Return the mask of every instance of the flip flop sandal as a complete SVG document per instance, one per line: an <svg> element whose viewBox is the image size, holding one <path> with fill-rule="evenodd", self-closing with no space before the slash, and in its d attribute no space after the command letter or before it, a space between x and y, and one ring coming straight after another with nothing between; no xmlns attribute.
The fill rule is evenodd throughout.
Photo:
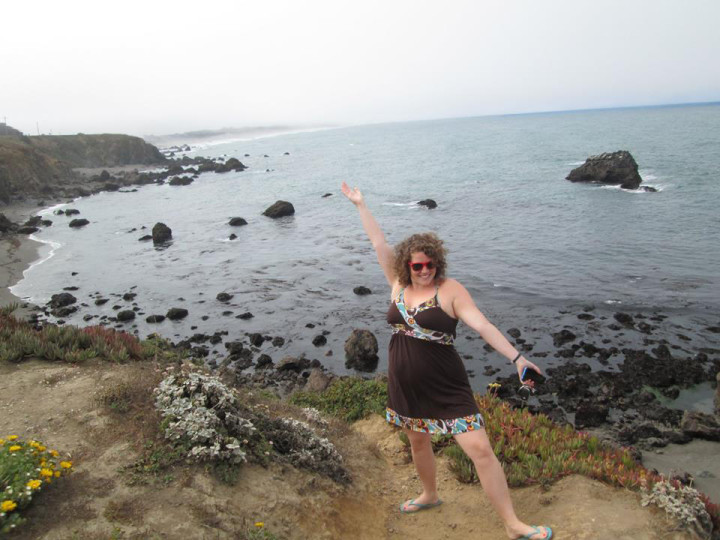
<svg viewBox="0 0 720 540"><path fill-rule="evenodd" d="M515 540L550 540L553 535L552 529L546 526L542 526L547 530L547 535L541 539L533 539L532 537L538 534L544 534L540 527L530 526L536 531L520 537Z"/></svg>
<svg viewBox="0 0 720 540"><path fill-rule="evenodd" d="M400 513L414 513L436 507L442 504L444 502L440 498L437 502L428 504L416 503L414 499L409 502L400 504ZM404 507L414 506L418 508L415 510L409 510Z"/></svg>

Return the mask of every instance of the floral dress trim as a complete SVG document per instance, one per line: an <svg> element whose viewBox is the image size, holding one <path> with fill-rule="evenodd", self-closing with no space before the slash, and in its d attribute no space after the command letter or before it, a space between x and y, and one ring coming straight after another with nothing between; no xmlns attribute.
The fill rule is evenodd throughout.
<svg viewBox="0 0 720 540"><path fill-rule="evenodd" d="M417 432L436 434L457 434L484 429L485 425L482 415L478 413L458 418L441 420L439 419L413 418L400 415L392 409L388 407L386 410L386 419L388 423Z"/></svg>
<svg viewBox="0 0 720 540"><path fill-rule="evenodd" d="M416 307L417 308L407 309L404 302L404 289L402 289L394 301L407 326L400 324L393 324L393 333L398 333L419 339L430 341L447 345L453 345L454 341L454 335L424 328L417 324L415 317L423 311L436 307L440 307L437 294L438 290L436 286L435 296Z"/></svg>

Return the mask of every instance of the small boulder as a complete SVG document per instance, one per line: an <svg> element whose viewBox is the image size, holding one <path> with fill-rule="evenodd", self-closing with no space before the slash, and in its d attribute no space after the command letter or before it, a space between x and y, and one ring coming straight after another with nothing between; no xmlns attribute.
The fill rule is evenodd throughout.
<svg viewBox="0 0 720 540"><path fill-rule="evenodd" d="M153 244L161 244L166 242L172 239L172 231L166 224L159 222L153 226L152 233Z"/></svg>
<svg viewBox="0 0 720 540"><path fill-rule="evenodd" d="M685 411L681 420L680 427L683 432L693 437L714 441L720 441L720 423L715 416L696 411Z"/></svg>
<svg viewBox="0 0 720 540"><path fill-rule="evenodd" d="M318 335L313 338L312 342L314 346L318 347L323 346L327 344L327 338L323 335Z"/></svg>
<svg viewBox="0 0 720 540"><path fill-rule="evenodd" d="M590 156L583 165L571 171L566 179L572 182L578 182L595 183L611 185L619 185L624 189L637 189L642 181L638 171L638 166L632 155L626 150L609 153L605 153L595 156Z"/></svg>
<svg viewBox="0 0 720 540"><path fill-rule="evenodd" d="M215 296L217 300L221 302L226 302L230 301L233 297L234 295L228 293L222 292Z"/></svg>
<svg viewBox="0 0 720 540"><path fill-rule="evenodd" d="M69 227L73 228L77 228L85 226L89 224L89 220L82 218L78 218L80 219L74 219L69 223Z"/></svg>
<svg viewBox="0 0 720 540"><path fill-rule="evenodd" d="M77 302L77 299L70 293L65 292L53 295L52 296L49 304L51 308L55 309L68 306Z"/></svg>
<svg viewBox="0 0 720 540"><path fill-rule="evenodd" d="M4 233L16 230L17 229L17 225L8 219L4 214L0 213L0 233Z"/></svg>
<svg viewBox="0 0 720 540"><path fill-rule="evenodd" d="M601 426L606 420L609 413L609 407L588 401L579 402L575 415L575 425L576 429L582 429Z"/></svg>
<svg viewBox="0 0 720 540"><path fill-rule="evenodd" d="M185 318L188 314L188 310L183 308L172 308L167 312L166 317L171 320L179 320Z"/></svg>
<svg viewBox="0 0 720 540"><path fill-rule="evenodd" d="M424 199L426 200L422 200L417 203L418 205L427 207L429 209L433 209L437 207L437 203L434 200L430 199Z"/></svg>
<svg viewBox="0 0 720 540"><path fill-rule="evenodd" d="M187 176L178 176L172 178L169 182L169 186L186 186L192 183L195 180L191 177Z"/></svg>
<svg viewBox="0 0 720 540"><path fill-rule="evenodd" d="M231 226L240 226L247 225L247 221L241 217L234 217L230 219L229 224Z"/></svg>
<svg viewBox="0 0 720 540"><path fill-rule="evenodd" d="M124 311L120 311L117 315L117 320L121 322L126 322L134 320L136 315L134 311L130 310L122 310Z"/></svg>
<svg viewBox="0 0 720 540"><path fill-rule="evenodd" d="M67 208L64 212L66 216L76 215L80 214L80 211L76 209Z"/></svg>
<svg viewBox="0 0 720 540"><path fill-rule="evenodd" d="M166 317L163 315L151 315L146 318L146 322L151 324L156 323L160 323L164 321Z"/></svg>
<svg viewBox="0 0 720 540"><path fill-rule="evenodd" d="M371 294L371 290L369 288L362 286L358 286L353 289L353 292L357 295L367 295Z"/></svg>
<svg viewBox="0 0 720 540"><path fill-rule="evenodd" d="M346 341L344 348L346 356L345 366L349 369L355 369L359 371L370 372L374 371L377 367L378 361L378 341L370 330L354 329Z"/></svg>
<svg viewBox="0 0 720 540"><path fill-rule="evenodd" d="M20 234L32 234L40 230L36 227L28 226L24 226L17 229L17 233Z"/></svg>
<svg viewBox="0 0 720 540"><path fill-rule="evenodd" d="M278 218L292 215L296 212L292 204L288 202L279 200L264 211L262 215L272 218Z"/></svg>

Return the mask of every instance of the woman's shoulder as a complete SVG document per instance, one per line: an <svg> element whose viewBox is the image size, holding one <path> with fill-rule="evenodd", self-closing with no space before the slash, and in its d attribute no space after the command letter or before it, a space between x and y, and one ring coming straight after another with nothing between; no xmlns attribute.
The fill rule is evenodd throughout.
<svg viewBox="0 0 720 540"><path fill-rule="evenodd" d="M438 284L438 288L449 291L455 291L464 289L464 287L456 280L452 278L444 278L442 282Z"/></svg>

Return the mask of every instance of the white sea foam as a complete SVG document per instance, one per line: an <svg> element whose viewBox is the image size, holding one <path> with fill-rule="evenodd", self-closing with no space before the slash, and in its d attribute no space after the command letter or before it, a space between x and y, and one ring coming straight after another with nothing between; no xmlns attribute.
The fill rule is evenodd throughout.
<svg viewBox="0 0 720 540"><path fill-rule="evenodd" d="M31 234L28 238L42 244L50 246L50 251L46 256L32 263L28 268L23 271L23 279L26 279L28 274L35 268L50 260L55 254L57 250L61 248L63 244L59 242L43 239ZM44 300L43 298L31 296L26 299L33 303L39 304ZM16 289L22 280L11 287L9 287L9 291L16 296L20 297L20 295L15 293L14 289Z"/></svg>

